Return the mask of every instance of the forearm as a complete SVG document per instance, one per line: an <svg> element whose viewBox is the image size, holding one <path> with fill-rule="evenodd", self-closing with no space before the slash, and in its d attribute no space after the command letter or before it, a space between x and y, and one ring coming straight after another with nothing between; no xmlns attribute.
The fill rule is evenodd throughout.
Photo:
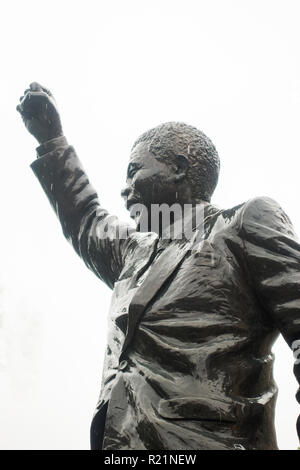
<svg viewBox="0 0 300 470"><path fill-rule="evenodd" d="M123 250L130 228L126 225L121 225L116 217L111 215L100 205L97 194L90 182L79 160L73 147L68 145L64 136L42 144L37 150L39 157L30 165L38 178L50 202L60 221L65 236L72 244L77 253L91 270L111 287L118 277L123 264ZM120 230L123 232L120 237Z"/></svg>
<svg viewBox="0 0 300 470"><path fill-rule="evenodd" d="M90 183L85 173L73 147L69 146L64 136L44 143L37 149L38 159L33 162L31 167L38 178L49 200L61 223L64 234L71 242L78 253L80 252L80 233L81 229L85 224L87 218L97 211L99 216L105 217L108 212L102 209L101 214L99 214L99 204L96 192Z"/></svg>

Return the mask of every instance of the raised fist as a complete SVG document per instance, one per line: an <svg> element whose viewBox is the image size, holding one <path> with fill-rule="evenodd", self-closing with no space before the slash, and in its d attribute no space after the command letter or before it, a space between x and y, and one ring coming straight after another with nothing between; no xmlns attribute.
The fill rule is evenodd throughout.
<svg viewBox="0 0 300 470"><path fill-rule="evenodd" d="M36 82L30 84L29 89L25 90L24 94L20 99L20 103L17 107L17 111L21 114L24 123L27 129L37 140L41 144L47 141L60 136L63 134L60 118L55 100L50 91Z"/></svg>

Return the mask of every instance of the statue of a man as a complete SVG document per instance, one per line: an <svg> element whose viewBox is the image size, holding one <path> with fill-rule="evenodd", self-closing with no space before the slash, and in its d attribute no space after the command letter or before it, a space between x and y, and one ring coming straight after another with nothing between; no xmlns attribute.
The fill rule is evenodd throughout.
<svg viewBox="0 0 300 470"><path fill-rule="evenodd" d="M64 234L90 269L113 290L101 392L91 429L92 449L120 450L135 449L201 449L277 449L274 425L274 409L277 391L272 374L273 362L272 345L280 332L295 353L295 374L299 382L300 374L298 355L300 342L300 249L290 221L278 204L269 198L259 197L225 211L215 207L210 201L218 179L219 159L214 145L201 131L182 123L165 123L145 133L135 142L130 156L126 188L122 191L127 207L136 223L136 229L121 222L103 208L81 165L73 147L69 146L63 132L54 98L48 90L34 82L21 98L18 109L28 130L39 141L38 156L32 167L61 223ZM173 216L167 224L163 213L155 229L151 228L153 209L164 203L169 207L189 207L188 218ZM185 236L164 236L168 226L173 228L177 225ZM184 231L187 220L191 228L189 237ZM144 222L150 223L150 229L142 228Z"/></svg>

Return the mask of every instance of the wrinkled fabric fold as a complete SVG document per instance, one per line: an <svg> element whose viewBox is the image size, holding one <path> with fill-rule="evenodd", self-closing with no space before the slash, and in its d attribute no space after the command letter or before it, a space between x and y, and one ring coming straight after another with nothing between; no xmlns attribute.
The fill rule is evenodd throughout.
<svg viewBox="0 0 300 470"><path fill-rule="evenodd" d="M291 348L294 340L300 339L300 247L289 219L277 203L269 198L256 198L225 211L206 203L202 242L196 247L188 247L180 240L173 240L165 246L155 233L140 233L102 208L97 195L90 183L73 148L61 141L40 150L43 155L33 163L32 167L60 221L65 236L88 267L114 291L109 312L107 343L99 402L92 425L93 447L112 450L141 449L234 449L240 446L246 449L277 449L274 425L274 413L277 391L273 378L273 361L272 346L280 331ZM123 240L114 237L116 226L128 234ZM294 371L299 382L299 369L296 365ZM104 405L107 409L105 418L103 413Z"/></svg>

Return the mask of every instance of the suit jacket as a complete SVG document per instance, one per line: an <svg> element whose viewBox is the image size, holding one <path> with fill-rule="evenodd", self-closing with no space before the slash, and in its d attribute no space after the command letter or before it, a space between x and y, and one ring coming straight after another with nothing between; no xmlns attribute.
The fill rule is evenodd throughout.
<svg viewBox="0 0 300 470"><path fill-rule="evenodd" d="M277 449L274 425L274 409L277 391L272 374L273 362L272 345L280 331L289 345L300 336L300 248L289 219L274 200L263 197L254 199L228 210L221 210L209 204L204 204L205 220L201 241L196 249L186 240L161 241L155 233L140 233L130 228L125 239L115 238L115 228L128 228L102 208L73 148L61 137L37 149L40 156L32 167L60 220L64 234L90 269L113 290L109 319L107 344L100 397L91 428L92 448L112 450L139 449Z"/></svg>

